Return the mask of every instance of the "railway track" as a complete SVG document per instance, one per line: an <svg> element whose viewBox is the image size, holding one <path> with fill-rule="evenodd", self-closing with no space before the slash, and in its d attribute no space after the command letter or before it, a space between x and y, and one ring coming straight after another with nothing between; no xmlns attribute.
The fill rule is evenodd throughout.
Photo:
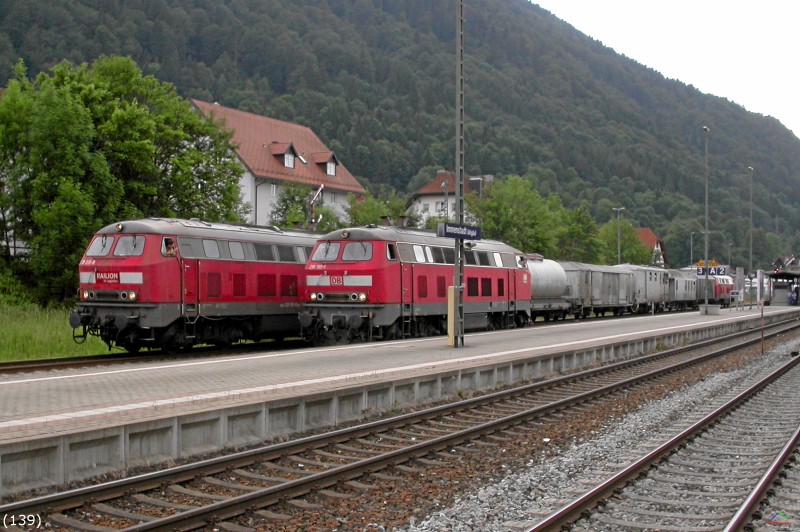
<svg viewBox="0 0 800 532"><path fill-rule="evenodd" d="M546 422L588 408L602 408L636 387L652 386L676 373L709 362L747 343L759 342L760 331L748 333L750 339L698 356L698 345L662 353L417 412L172 469L1 506L0 515L36 516L52 529L87 530L133 530L201 528L213 523L233 530L240 526L275 527L283 520L302 518L303 513L315 513L326 500L333 501L380 497L380 490L373 489L381 482L393 482L403 470L423 469L432 463L471 452L476 445L492 445L519 434L530 434Z"/></svg>
<svg viewBox="0 0 800 532"><path fill-rule="evenodd" d="M583 494L531 527L531 531L562 530L574 527L580 530L751 530L756 526L774 524L800 512L800 500L790 489L800 486L800 473L786 466L800 450L800 408L796 391L800 385L800 357L795 356L767 376L735 395L704 417L606 479L600 479ZM760 509L765 500L768 505L764 510Z"/></svg>

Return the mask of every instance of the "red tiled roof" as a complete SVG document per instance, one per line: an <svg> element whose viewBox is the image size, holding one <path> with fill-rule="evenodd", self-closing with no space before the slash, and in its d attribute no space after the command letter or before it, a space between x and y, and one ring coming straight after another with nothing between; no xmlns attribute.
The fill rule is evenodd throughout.
<svg viewBox="0 0 800 532"><path fill-rule="evenodd" d="M193 99L191 103L207 116L224 123L225 127L234 132L232 141L240 158L254 176L279 181L299 183L315 187L323 183L327 188L364 195L365 190L347 169L310 128L230 108ZM295 161L295 168L285 168L283 154L292 149L298 157ZM326 163L333 157L337 164L335 177L326 174ZM308 162L303 163L300 156Z"/></svg>
<svg viewBox="0 0 800 532"><path fill-rule="evenodd" d="M656 234L649 228L636 228L635 230L638 238L642 244L646 246L650 250L654 249L656 245L660 243L660 240Z"/></svg>
<svg viewBox="0 0 800 532"><path fill-rule="evenodd" d="M439 171L433 180L418 189L414 194L414 196L419 196L441 194L443 193L442 183L446 182L448 192L454 194L456 189L455 175L451 172L447 171ZM475 185L472 180L467 179L465 185L465 192L478 191L480 185Z"/></svg>

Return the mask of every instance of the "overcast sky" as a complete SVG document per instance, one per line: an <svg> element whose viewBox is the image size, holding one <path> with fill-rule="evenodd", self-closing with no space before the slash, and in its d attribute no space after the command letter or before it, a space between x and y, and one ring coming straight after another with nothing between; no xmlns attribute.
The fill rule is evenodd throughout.
<svg viewBox="0 0 800 532"><path fill-rule="evenodd" d="M673 0L657 2L652 0L531 0L578 30L620 53L659 72L667 78L679 80L703 92L726 98L755 113L774 117L800 138L800 0Z"/></svg>

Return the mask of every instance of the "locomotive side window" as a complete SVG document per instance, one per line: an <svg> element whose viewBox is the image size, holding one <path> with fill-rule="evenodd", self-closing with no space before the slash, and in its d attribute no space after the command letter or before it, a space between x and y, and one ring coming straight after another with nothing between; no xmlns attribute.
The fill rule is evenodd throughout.
<svg viewBox="0 0 800 532"><path fill-rule="evenodd" d="M201 240L194 238L186 238L182 237L179 242L179 246L180 252L183 258L202 258L204 254Z"/></svg>
<svg viewBox="0 0 800 532"><path fill-rule="evenodd" d="M397 255L395 247L393 243L388 243L387 246L387 259L391 261L393 261L397 260Z"/></svg>
<svg viewBox="0 0 800 532"><path fill-rule="evenodd" d="M340 243L327 241L328 242L321 243L314 252L312 256L312 260L320 262L329 262L334 261L337 259L340 248Z"/></svg>
<svg viewBox="0 0 800 532"><path fill-rule="evenodd" d="M490 264L488 253L484 252L477 252L478 259L478 263L483 266L489 266Z"/></svg>
<svg viewBox="0 0 800 532"><path fill-rule="evenodd" d="M230 241L232 242L228 242L230 254L232 259L237 260L245 260L245 255L244 248L241 242Z"/></svg>
<svg viewBox="0 0 800 532"><path fill-rule="evenodd" d="M218 243L217 241L205 239L202 241L205 254L206 258L220 258L220 253Z"/></svg>
<svg viewBox="0 0 800 532"><path fill-rule="evenodd" d="M414 252L410 244L400 243L402 244L398 244L399 257L402 262L414 262Z"/></svg>
<svg viewBox="0 0 800 532"><path fill-rule="evenodd" d="M139 256L143 254L145 240L144 236L140 236L121 236L118 240L117 244L114 250L114 256L124 257L129 256Z"/></svg>
<svg viewBox="0 0 800 532"><path fill-rule="evenodd" d="M275 256L273 246L268 244L255 244L256 259L261 261L275 262Z"/></svg>
<svg viewBox="0 0 800 532"><path fill-rule="evenodd" d="M447 264L455 264L455 252L454 248L446 247L447 248L442 248L443 254L444 252L445 262Z"/></svg>
<svg viewBox="0 0 800 532"><path fill-rule="evenodd" d="M494 266L499 267L504 267L503 263L502 258L500 253L494 251L493 256L494 262Z"/></svg>
<svg viewBox="0 0 800 532"><path fill-rule="evenodd" d="M435 262L433 258L432 251L430 246L425 246L425 250L427 261L427 262L431 263Z"/></svg>
<svg viewBox="0 0 800 532"><path fill-rule="evenodd" d="M474 251L469 250L465 250L465 263L469 265L477 265L477 260L476 260Z"/></svg>
<svg viewBox="0 0 800 532"><path fill-rule="evenodd" d="M414 245L413 248L414 253L415 261L419 263L424 263L427 261L426 260L424 252L423 247L419 245Z"/></svg>
<svg viewBox="0 0 800 532"><path fill-rule="evenodd" d="M86 252L86 256L106 256L110 251L114 242L114 236L103 235L94 239Z"/></svg>
<svg viewBox="0 0 800 532"><path fill-rule="evenodd" d="M431 248L433 257L433 262L440 264L445 264L446 262L443 249L444 248L436 247Z"/></svg>
<svg viewBox="0 0 800 532"><path fill-rule="evenodd" d="M501 253L502 266L509 268L527 268L524 262L521 264L518 262L513 254L505 253Z"/></svg>
<svg viewBox="0 0 800 532"><path fill-rule="evenodd" d="M344 250L342 254L342 261L367 261L372 259L372 242L350 242L345 244Z"/></svg>
<svg viewBox="0 0 800 532"><path fill-rule="evenodd" d="M285 245L279 245L277 246L279 261L282 262L298 262L293 247Z"/></svg>

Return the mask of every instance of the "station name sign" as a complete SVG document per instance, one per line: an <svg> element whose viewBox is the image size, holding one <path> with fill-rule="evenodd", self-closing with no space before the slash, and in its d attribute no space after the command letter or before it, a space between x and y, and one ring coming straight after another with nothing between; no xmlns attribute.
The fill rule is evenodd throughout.
<svg viewBox="0 0 800 532"><path fill-rule="evenodd" d="M481 240L481 232L479 227L457 224L446 222L441 222L437 224L437 236L444 237L466 240Z"/></svg>

